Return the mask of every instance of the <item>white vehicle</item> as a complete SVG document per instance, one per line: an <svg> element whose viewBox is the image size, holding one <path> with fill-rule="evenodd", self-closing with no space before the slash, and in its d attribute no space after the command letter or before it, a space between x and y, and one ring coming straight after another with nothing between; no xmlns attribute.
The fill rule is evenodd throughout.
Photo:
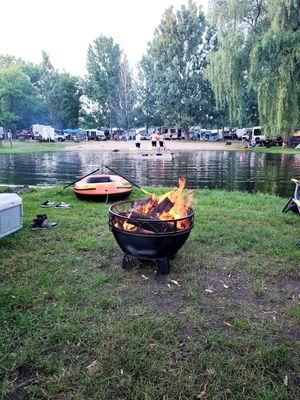
<svg viewBox="0 0 300 400"><path fill-rule="evenodd" d="M183 139L182 133L182 129L180 128L171 128L163 127L162 130L164 137L165 140L179 140Z"/></svg>
<svg viewBox="0 0 300 400"><path fill-rule="evenodd" d="M44 125L36 124L35 124L31 126L31 130L34 136L34 139L36 139L40 141L55 141L55 131L53 127Z"/></svg>
<svg viewBox="0 0 300 400"><path fill-rule="evenodd" d="M134 140L136 136L136 129L134 128L130 128L128 131L128 135L130 140Z"/></svg>
<svg viewBox="0 0 300 400"><path fill-rule="evenodd" d="M236 129L236 131L235 131L237 139L241 140L244 139L248 140L249 142L251 134L251 129L247 128L239 128L241 129Z"/></svg>
<svg viewBox="0 0 300 400"><path fill-rule="evenodd" d="M55 133L55 141L62 142L66 140L66 137L66 136L68 136L63 133Z"/></svg>
<svg viewBox="0 0 300 400"><path fill-rule="evenodd" d="M266 140L266 136L262 133L262 129L261 126L257 126L252 128L252 142L256 144L262 143L262 142Z"/></svg>
<svg viewBox="0 0 300 400"><path fill-rule="evenodd" d="M104 131L96 129L90 129L85 131L87 136L87 139L90 140L100 141L104 141L106 140L106 136Z"/></svg>

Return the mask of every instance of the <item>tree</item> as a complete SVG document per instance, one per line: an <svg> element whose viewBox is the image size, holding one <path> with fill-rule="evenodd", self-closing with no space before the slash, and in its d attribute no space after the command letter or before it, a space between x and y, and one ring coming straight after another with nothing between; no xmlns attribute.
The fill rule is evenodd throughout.
<svg viewBox="0 0 300 400"><path fill-rule="evenodd" d="M54 68L50 61L49 55L44 51L42 51L42 56L41 73L40 78L38 81L38 87L47 107L49 123L52 125L56 125L60 124L59 118L58 116L60 108L61 100L61 89L60 84L61 84L58 72Z"/></svg>
<svg viewBox="0 0 300 400"><path fill-rule="evenodd" d="M59 121L63 128L77 128L79 121L81 107L81 103L82 89L79 80L75 77L67 73L64 73L59 75L60 81L60 93L61 99L59 107L58 116Z"/></svg>
<svg viewBox="0 0 300 400"><path fill-rule="evenodd" d="M111 129L113 124L118 122L119 93L120 77L120 61L121 53L119 45L114 43L113 38L108 38L103 35L94 40L94 42L88 47L87 62L87 69L88 73L86 83L86 90L87 96L96 104L96 109L93 114L99 126L104 125L109 126Z"/></svg>
<svg viewBox="0 0 300 400"><path fill-rule="evenodd" d="M167 9L160 24L155 32L154 38L148 49L148 53L141 67L146 75L150 71L150 75L147 81L153 80L154 84L153 93L158 112L161 116L165 124L177 124L186 128L189 124L207 123L214 106L213 94L208 81L204 76L204 70L206 66L207 48L207 37L208 29L203 12L191 0L187 6L182 6L180 10L175 13L172 7Z"/></svg>
<svg viewBox="0 0 300 400"><path fill-rule="evenodd" d="M245 1L229 0L213 0L211 19L217 27L219 45L219 49L211 54L207 73L216 97L218 107L228 107L230 120L242 123L246 121L246 108L251 102L253 111L252 120L258 117L260 122L268 136L289 135L299 123L299 74L300 68L299 61L300 51L299 46L300 36L300 5L298 0L249 0ZM258 105L258 113L254 110Z"/></svg>
<svg viewBox="0 0 300 400"><path fill-rule="evenodd" d="M147 130L150 125L154 126L158 126L163 124L163 122L158 105L156 93L156 88L157 84L155 72L155 59L149 47L147 55L143 56L143 57L139 64L138 75L137 90L136 88L137 96L137 102L138 104L136 112L137 120L139 125L145 125Z"/></svg>
<svg viewBox="0 0 300 400"><path fill-rule="evenodd" d="M48 120L50 124L60 128L77 128L79 123L79 118L81 106L81 101L82 91L79 79L67 73L59 73L53 66L47 53L46 52L42 52L43 59L40 68L40 76L36 78L38 79L36 84L45 102L48 113Z"/></svg>
<svg viewBox="0 0 300 400"><path fill-rule="evenodd" d="M32 123L32 119L36 115L42 114L43 110L43 105L39 96L31 81L29 76L25 74L20 66L13 63L13 65L0 69L0 124L9 129L28 127Z"/></svg>
<svg viewBox="0 0 300 400"><path fill-rule="evenodd" d="M119 90L119 94L118 117L118 125L124 127L127 131L133 125L134 117L135 98L136 98L132 75L126 55L122 55L120 61L120 67Z"/></svg>

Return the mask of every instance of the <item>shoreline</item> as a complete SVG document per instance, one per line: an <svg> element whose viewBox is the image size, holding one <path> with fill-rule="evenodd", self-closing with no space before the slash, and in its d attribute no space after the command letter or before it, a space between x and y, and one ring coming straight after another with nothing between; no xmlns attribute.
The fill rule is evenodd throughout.
<svg viewBox="0 0 300 400"><path fill-rule="evenodd" d="M134 140L126 142L122 141L103 141L97 142L93 141L76 143L75 142L49 143L23 142L13 141L13 147L11 148L9 143L5 142L0 148L0 154L17 154L53 152L86 152L97 151L118 152L126 154L135 153L136 149ZM270 147L272 148L259 147L248 149L243 149L241 141L231 141L231 145L226 145L226 142L183 141L165 141L165 145L170 153L181 152L214 151L236 151L260 153L283 154L300 154L300 150L292 148ZM150 141L146 140L141 142L141 152L153 151Z"/></svg>
<svg viewBox="0 0 300 400"><path fill-rule="evenodd" d="M227 145L223 142L210 142L176 141L165 141L165 145L167 149L171 152L184 152L204 150L215 150L222 151L227 150L234 151L239 150L243 150L242 147L241 142L232 142L232 145ZM134 140L126 142L127 141L103 141L99 142L91 141L69 146L64 150L69 151L98 151L102 150L107 151L116 151L120 152L125 153L135 152L136 149ZM151 142L147 140L143 140L145 141L141 141L141 152L145 151L152 151Z"/></svg>
<svg viewBox="0 0 300 400"><path fill-rule="evenodd" d="M268 148L259 147L248 149L243 149L241 141L231 141L231 145L226 145L226 142L215 142L193 141L165 141L165 145L169 152L184 152L207 151L236 151L262 153L285 154L300 154L300 150L276 147ZM76 151L80 152L93 151L108 151L126 153L134 153L136 150L134 140L126 142L124 141L104 141L98 142L92 141L80 143L73 145L68 145L65 149L65 151ZM141 152L152 151L151 143L147 140L141 142Z"/></svg>

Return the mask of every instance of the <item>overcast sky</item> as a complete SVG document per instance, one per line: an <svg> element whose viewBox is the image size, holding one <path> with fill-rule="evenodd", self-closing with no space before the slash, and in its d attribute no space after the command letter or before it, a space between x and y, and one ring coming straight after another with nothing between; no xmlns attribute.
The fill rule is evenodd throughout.
<svg viewBox="0 0 300 400"><path fill-rule="evenodd" d="M56 68L78 75L85 75L85 68L87 47L95 38L101 34L112 37L121 47L127 55L132 67L136 64L146 50L147 43L152 39L154 31L158 24L165 9L172 5L177 9L183 4L187 4L187 0L1 0L0 39L0 54L10 54L38 64L41 60L41 50L45 50L50 56L52 62ZM196 0L196 3L202 5L204 12L207 12L208 0Z"/></svg>

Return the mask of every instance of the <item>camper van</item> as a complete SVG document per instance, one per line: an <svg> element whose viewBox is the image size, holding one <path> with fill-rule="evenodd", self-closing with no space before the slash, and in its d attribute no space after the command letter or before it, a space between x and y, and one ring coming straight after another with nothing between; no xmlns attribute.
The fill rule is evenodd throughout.
<svg viewBox="0 0 300 400"><path fill-rule="evenodd" d="M266 141L266 137L267 136L263 135L261 126L257 126L252 128L252 142L256 144L261 144Z"/></svg>
<svg viewBox="0 0 300 400"><path fill-rule="evenodd" d="M54 142L55 140L55 131L53 127L44 125L36 124L35 124L30 127L30 131L32 132L34 140L35 139L41 141L49 141Z"/></svg>
<svg viewBox="0 0 300 400"><path fill-rule="evenodd" d="M96 129L90 129L85 131L87 136L88 141L89 140L100 141L105 141L107 139L104 131Z"/></svg>

